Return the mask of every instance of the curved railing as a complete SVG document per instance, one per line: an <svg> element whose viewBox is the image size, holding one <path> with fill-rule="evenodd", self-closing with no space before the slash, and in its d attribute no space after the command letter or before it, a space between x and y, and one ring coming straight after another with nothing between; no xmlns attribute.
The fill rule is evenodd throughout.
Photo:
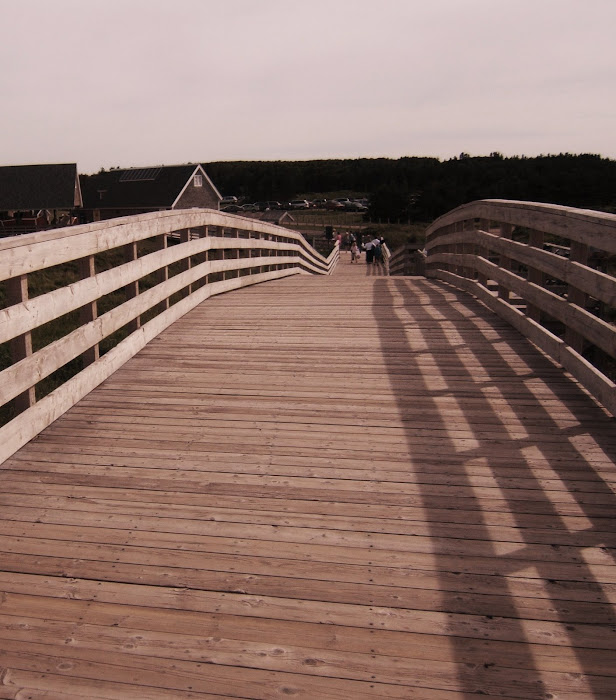
<svg viewBox="0 0 616 700"><path fill-rule="evenodd" d="M612 414L616 415L616 393L614 381L616 350L616 215L547 204L498 200L482 200L459 207L436 220L426 231L426 276L438 278L473 294L504 319L508 321L579 380Z"/></svg>
<svg viewBox="0 0 616 700"><path fill-rule="evenodd" d="M5 424L0 430L0 462L7 458L110 375L164 329L208 297L245 286L300 273L329 274L338 260L337 247L326 260L307 243L301 234L270 224L209 210L167 211L48 231L0 240L0 282L5 285L6 305L0 312L0 347L5 368L0 373L0 398ZM57 289L58 278L64 279Z"/></svg>
<svg viewBox="0 0 616 700"><path fill-rule="evenodd" d="M397 275L412 276L425 274L425 255L419 250L417 245L407 243L392 252L389 261L389 275Z"/></svg>

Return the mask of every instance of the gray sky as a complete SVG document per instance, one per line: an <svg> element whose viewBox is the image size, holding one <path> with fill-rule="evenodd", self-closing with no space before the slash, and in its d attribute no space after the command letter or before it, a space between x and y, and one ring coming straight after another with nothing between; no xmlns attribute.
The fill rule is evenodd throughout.
<svg viewBox="0 0 616 700"><path fill-rule="evenodd" d="M447 159L464 151L477 156L499 151L506 155L536 155L542 153L596 153L616 159L616 0L295 0L0 0L4 31L0 49L0 165L76 161L81 173L107 168L227 160L257 160L430 155Z"/></svg>

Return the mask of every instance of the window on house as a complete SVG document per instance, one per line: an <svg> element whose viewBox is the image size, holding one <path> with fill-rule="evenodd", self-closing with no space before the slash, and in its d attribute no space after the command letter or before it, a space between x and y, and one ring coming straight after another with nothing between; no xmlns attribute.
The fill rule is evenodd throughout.
<svg viewBox="0 0 616 700"><path fill-rule="evenodd" d="M194 177L194 187L202 187L202 175L198 174L195 174Z"/></svg>

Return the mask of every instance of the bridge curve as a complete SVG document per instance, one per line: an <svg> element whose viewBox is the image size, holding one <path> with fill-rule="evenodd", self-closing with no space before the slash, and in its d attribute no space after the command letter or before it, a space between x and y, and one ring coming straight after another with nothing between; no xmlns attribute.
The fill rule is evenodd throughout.
<svg viewBox="0 0 616 700"><path fill-rule="evenodd" d="M616 694L615 538L616 437L612 417L569 375L479 301L442 280L369 276L343 254L332 275L295 275L214 297L185 314L3 464L0 522L1 697L184 698L466 698L479 695L519 698L610 698Z"/></svg>

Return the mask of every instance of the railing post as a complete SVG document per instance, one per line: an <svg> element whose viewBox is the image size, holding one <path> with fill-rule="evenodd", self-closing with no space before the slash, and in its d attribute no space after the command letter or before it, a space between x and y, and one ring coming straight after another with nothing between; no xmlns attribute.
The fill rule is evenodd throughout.
<svg viewBox="0 0 616 700"><path fill-rule="evenodd" d="M453 244L446 244L444 252L455 254L462 254L464 249L463 244L457 243ZM446 263L445 268L447 271L452 272L460 276L466 276L464 267L460 264L453 265ZM459 221L454 224L455 232L463 232L467 226L468 221Z"/></svg>
<svg viewBox="0 0 616 700"><path fill-rule="evenodd" d="M251 261L253 256L252 253L253 253L252 248L248 247L248 257ZM252 231L248 231L248 239L251 240L252 238ZM253 271L252 266L250 266L249 269L249 274L252 275Z"/></svg>
<svg viewBox="0 0 616 700"><path fill-rule="evenodd" d="M487 260L489 256L489 251L484 245L478 244L475 250L477 257L482 257ZM489 231L489 221L481 219L477 219L475 230L482 230ZM477 272L477 279L478 283L487 288L488 284L488 278L484 273Z"/></svg>
<svg viewBox="0 0 616 700"><path fill-rule="evenodd" d="M263 249L260 247L258 250L258 257L262 258L263 256ZM260 232L259 231L258 240L262 241L264 237L264 233ZM263 272L263 265L260 265L258 269L260 274Z"/></svg>
<svg viewBox="0 0 616 700"><path fill-rule="evenodd" d="M261 249L261 256L264 257L269 257L271 250L268 248L264 249ZM267 241L271 241L271 236L268 234L264 234L262 238ZM262 270L266 267L267 267L267 272L271 271L271 265L267 264L269 265L265 266L262 266Z"/></svg>
<svg viewBox="0 0 616 700"><path fill-rule="evenodd" d="M453 252L457 255L463 255L466 251L466 247L464 243L456 243L453 247ZM459 275L463 277L469 277L467 268L460 263L456 265L455 272Z"/></svg>
<svg viewBox="0 0 616 700"><path fill-rule="evenodd" d="M138 257L137 243L135 242L124 245L125 257L126 262L136 261ZM125 288L127 300L134 298L139 295L139 283L138 280L128 284ZM140 316L138 316L127 324L127 325L131 333L139 329L141 324L141 320Z"/></svg>
<svg viewBox="0 0 616 700"><path fill-rule="evenodd" d="M529 246L540 249L543 249L545 234L541 231L531 229L529 237ZM528 267L528 282L541 286L544 284L544 273L536 268ZM537 307L527 302L526 313L528 317L537 322L541 322L541 310Z"/></svg>
<svg viewBox="0 0 616 700"><path fill-rule="evenodd" d="M188 243L190 240L190 229L182 229L180 232L180 245L184 243ZM190 270L192 266L192 262L190 256L187 256L183 262L183 270L186 271ZM188 295L190 296L192 293L192 284L188 284Z"/></svg>
<svg viewBox="0 0 616 700"><path fill-rule="evenodd" d="M508 240L512 240L513 225L501 222L500 227L500 237ZM499 283L498 288L498 297L509 303L510 297L510 290L506 288L503 284ZM511 260L508 256L500 255L499 265L502 269L510 271L511 269Z"/></svg>
<svg viewBox="0 0 616 700"><path fill-rule="evenodd" d="M268 257L277 257L277 251L274 247L268 248ZM277 270L277 261L274 263L269 265L269 271ZM269 238L270 242L273 243L277 240L275 235L271 235Z"/></svg>
<svg viewBox="0 0 616 700"><path fill-rule="evenodd" d="M226 250L222 247L219 251L220 259L225 261L226 257ZM226 271L222 271L222 279L224 282L227 278L227 271L225 270ZM225 227L221 228L221 237L225 238L226 232L226 231Z"/></svg>
<svg viewBox="0 0 616 700"><path fill-rule="evenodd" d="M158 284L161 284L165 282L169 279L169 270L167 265L160 268L156 274ZM158 250L166 250L168 246L168 242L167 233L156 237L156 242ZM169 309L170 304L167 296L159 305L159 312L161 313Z"/></svg>
<svg viewBox="0 0 616 700"><path fill-rule="evenodd" d="M236 259L239 261L241 258L241 251L239 247L236 250ZM239 263L238 262L238 267L236 270L236 277L240 277L241 276L241 272L239 267ZM236 229L235 234L236 238L239 239L240 237L240 233L239 229Z"/></svg>
<svg viewBox="0 0 616 700"><path fill-rule="evenodd" d="M203 226L203 232L202 237L210 237L210 229L208 225ZM203 254L203 262L210 262L210 250L206 250ZM205 284L209 284L210 275L209 273L205 275Z"/></svg>
<svg viewBox="0 0 616 700"><path fill-rule="evenodd" d="M28 300L28 279L26 274L21 276L7 280L7 302L11 306ZM31 331L27 332L15 338L10 341L10 350L13 364L32 355L32 340ZM33 406L36 401L35 387L33 386L13 399L13 404L17 413L20 413Z"/></svg>
<svg viewBox="0 0 616 700"><path fill-rule="evenodd" d="M95 264L95 259L93 255L80 259L78 263L79 274L81 279L85 279L96 275ZM97 318L97 301L95 300L80 308L79 314L81 326L93 321ZM97 343L82 354L84 368L99 359L99 344Z"/></svg>
<svg viewBox="0 0 616 700"><path fill-rule="evenodd" d="M464 250L465 254L471 254L475 260L482 254L482 248L476 243L470 242L465 245ZM474 233L476 238L481 225L481 221L477 219L473 220L468 220L465 225L465 230ZM476 268L466 268L467 271L465 276L470 279L475 280L479 280L481 283L481 276Z"/></svg>
<svg viewBox="0 0 616 700"><path fill-rule="evenodd" d="M576 241L571 241L570 248L570 261L579 263L586 265L588 261L588 246ZM585 344L584 337L580 334L567 326L565 332L565 342L578 353L582 353L585 348ZM583 309L586 309L587 298L587 294L569 283L567 293L567 299L569 304L573 304Z"/></svg>

